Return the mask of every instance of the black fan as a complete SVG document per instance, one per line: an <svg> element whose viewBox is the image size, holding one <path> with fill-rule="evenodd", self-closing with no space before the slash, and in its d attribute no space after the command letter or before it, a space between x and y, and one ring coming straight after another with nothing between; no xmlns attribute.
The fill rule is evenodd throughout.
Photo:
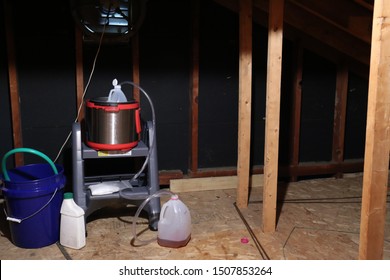
<svg viewBox="0 0 390 280"><path fill-rule="evenodd" d="M72 14L77 23L81 26L84 34L84 41L93 42L99 42L102 33L104 30L104 42L127 42L139 29L143 21L145 14L147 0L70 0L71 6Z"/></svg>

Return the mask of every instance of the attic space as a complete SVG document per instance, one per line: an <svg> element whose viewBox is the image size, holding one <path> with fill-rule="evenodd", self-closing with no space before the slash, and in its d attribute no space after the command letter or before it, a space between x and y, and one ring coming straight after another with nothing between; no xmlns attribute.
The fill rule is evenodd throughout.
<svg viewBox="0 0 390 280"><path fill-rule="evenodd" d="M198 163L196 167L189 166L192 151L190 145L189 116L191 108L189 89L191 74L191 1L170 1L164 4L157 1L148 1L144 20L139 31L139 70L140 84L152 98L156 112L159 170L177 171L175 176L186 176L193 168L203 170L224 168L228 170L235 167L237 162L238 86L238 14L212 1L202 1L199 8L199 48L198 145ZM13 3L9 17L12 25L13 48L20 105L21 142L27 147L34 147L54 159L57 155L69 132L77 113L76 92L76 64L82 63L84 84L88 81L98 44L85 42L82 46L82 61L76 61L75 24L72 18L68 1L59 1L54 8L52 3L37 5L33 3ZM337 64L312 51L304 49L302 56L302 77L300 81L302 96L299 163L332 162L332 142L337 72ZM263 165L264 130L267 52L267 29L259 24L254 24L253 39L254 56L253 61L253 131L252 166L258 167ZM133 59L131 42L112 44L103 44L85 98L107 96L115 78L121 81L133 80ZM359 160L363 159L368 79L352 72L349 76L346 119L345 160ZM294 67L293 62L294 42L286 39L284 43L281 119L280 162L287 167L291 162L291 129ZM6 40L2 40L3 60L1 72L2 87L1 124L3 144L0 153L4 154L13 147L13 136L9 81ZM68 142L58 161L59 164L69 164L70 143ZM141 100L143 116L150 118L150 110L146 100ZM25 162L30 163L35 160L26 154ZM32 30L25 30L32 23L36 27ZM303 176L320 175L314 171ZM131 88L125 88L126 94L131 94ZM3 24L1 36L6 36Z"/></svg>
<svg viewBox="0 0 390 280"><path fill-rule="evenodd" d="M12 225L2 216L1 259L127 259L390 259L390 235L388 191L389 135L389 93L383 93L390 86L386 83L389 60L387 36L375 41L375 27L387 31L388 27L375 23L374 1L352 0L313 1L303 0L175 0L167 1L149 0L19 1L1 0L0 10L0 124L3 190L18 173L7 183L7 171L44 162L42 154L62 169L65 182L61 193L72 192L77 205L86 213L87 246L80 250L66 249L57 242L45 248L23 250L13 243ZM143 200L161 190L177 192L191 211L193 233L187 247L152 254L158 244L148 245L145 251L130 246L132 218ZM140 215L147 236L155 234L161 208L166 199L158 197ZM93 193L93 186L115 181L120 187L104 196ZM369 225L370 207L381 208L377 232ZM112 240L122 248L111 255L113 245L101 245L100 240ZM345 249L342 253L334 247L322 250L329 240ZM251 236L249 246L234 242L244 236ZM124 93L125 101L112 101L110 95ZM2 206L9 207L7 191L2 191ZM19 147L36 150L39 154L23 150L8 154ZM381 198L371 203L367 201L374 194ZM389 13L381 4L377 13ZM134 251L132 257L125 253L128 246ZM309 244L299 244L299 238L309 240ZM265 254L256 244L265 244ZM372 129L371 123L384 124ZM372 241L379 232L379 241Z"/></svg>

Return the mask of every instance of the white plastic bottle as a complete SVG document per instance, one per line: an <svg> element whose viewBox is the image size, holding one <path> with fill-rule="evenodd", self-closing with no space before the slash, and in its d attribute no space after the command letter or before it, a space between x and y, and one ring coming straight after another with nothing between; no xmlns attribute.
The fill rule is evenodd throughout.
<svg viewBox="0 0 390 280"><path fill-rule="evenodd" d="M162 208L160 214L160 219L158 223L158 235L157 240L159 245L166 247L170 247L175 248L186 246L191 238L191 218L189 210L185 204L180 200L177 195L172 195L170 200L165 203Z"/></svg>
<svg viewBox="0 0 390 280"><path fill-rule="evenodd" d="M80 249L86 245L85 222L84 214L85 214L84 210L76 204L73 198L73 193L69 192L65 193L60 212L61 214L60 229L60 244L66 247L76 249Z"/></svg>
<svg viewBox="0 0 390 280"><path fill-rule="evenodd" d="M110 90L107 101L110 102L118 103L123 102L127 102L127 99L125 95L121 89L121 85L118 85L118 83L117 79L114 79L112 83L112 84L114 87L114 88Z"/></svg>

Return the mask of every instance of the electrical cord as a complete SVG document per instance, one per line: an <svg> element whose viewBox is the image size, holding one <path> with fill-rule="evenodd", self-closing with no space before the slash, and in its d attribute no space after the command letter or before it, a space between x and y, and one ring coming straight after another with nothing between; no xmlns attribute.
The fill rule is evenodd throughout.
<svg viewBox="0 0 390 280"><path fill-rule="evenodd" d="M238 214L246 227L254 242L263 260L270 260L270 258L263 247L260 242L257 238L255 234L249 224L246 220L242 213L236 204L237 203L233 203L234 206Z"/></svg>
<svg viewBox="0 0 390 280"><path fill-rule="evenodd" d="M290 232L287 238L284 243L282 248L283 252L283 257L286 261L285 249L287 245L287 244L289 241L291 236L292 236L296 229L318 230L320 229L318 229L303 227L294 226Z"/></svg>
<svg viewBox="0 0 390 280"><path fill-rule="evenodd" d="M57 241L56 244L59 249L67 261L68 260L72 260L72 258L69 254L64 247L64 246L61 245L59 241Z"/></svg>
<svg viewBox="0 0 390 280"><path fill-rule="evenodd" d="M354 232L338 230L327 229L319 228L306 227L298 226L294 226L290 232L282 248L283 252L283 256L286 261L285 249L291 237L295 231L299 229L304 230L308 230L323 231L340 233L349 234L359 234L359 232Z"/></svg>
<svg viewBox="0 0 390 280"><path fill-rule="evenodd" d="M278 200L278 202L297 204L314 203L361 203L361 201L333 201L336 200L361 199L361 196L355 196L353 197L346 197L326 198L298 199L282 200ZM264 260L270 260L270 259L265 250L257 238L249 224L246 220L242 213L234 202L234 206L236 210L247 229L249 233L254 241L257 248L260 254ZM311 230L326 231L342 233L353 234L360 234L357 232L353 232L338 230L327 229L315 228L306 227L294 226L290 232L282 247L284 260L285 258L286 260L285 249L290 239L290 238L297 229L304 229ZM263 201L252 201L247 204L258 204L263 203ZM385 240L385 242L390 242L390 240ZM390 201L386 201L386 203L390 203ZM388 194L387 197L390 197Z"/></svg>
<svg viewBox="0 0 390 280"><path fill-rule="evenodd" d="M99 42L98 48L94 58L91 71L86 85L83 92L80 105L79 105L76 117L74 121L74 123L78 122L80 115L82 107L83 107L84 101L85 96L88 89L94 73L96 65L97 59L99 55L103 40L104 34L105 34L106 26L108 23L109 18L109 14L107 12L107 23L103 25L103 28L101 36ZM70 131L67 136L57 155L53 161L56 163L63 151L72 134L72 131Z"/></svg>

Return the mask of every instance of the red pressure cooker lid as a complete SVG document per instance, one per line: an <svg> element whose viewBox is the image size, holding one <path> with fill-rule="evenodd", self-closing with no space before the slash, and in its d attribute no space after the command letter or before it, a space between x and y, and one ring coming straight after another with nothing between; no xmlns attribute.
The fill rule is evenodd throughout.
<svg viewBox="0 0 390 280"><path fill-rule="evenodd" d="M112 111L120 110L125 109L123 110L130 109L135 109L139 108L139 104L136 100L132 99L126 102L111 102L107 101L109 97L98 97L96 98L87 100L86 102L86 106L90 108L101 109Z"/></svg>

